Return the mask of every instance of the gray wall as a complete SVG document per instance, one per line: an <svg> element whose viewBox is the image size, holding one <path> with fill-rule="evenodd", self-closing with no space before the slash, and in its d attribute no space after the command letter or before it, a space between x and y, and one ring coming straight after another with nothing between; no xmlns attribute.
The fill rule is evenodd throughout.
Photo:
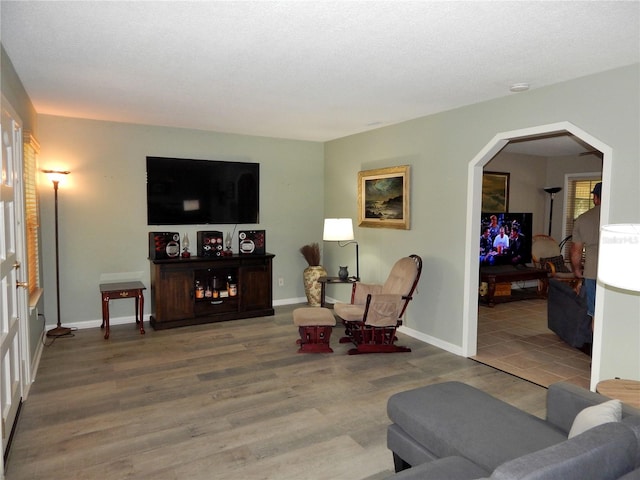
<svg viewBox="0 0 640 480"><path fill-rule="evenodd" d="M149 287L148 231L177 231L182 236L188 232L193 252L196 248L196 231L204 230L232 231L233 225L149 227L146 218L146 155L208 159L259 162L261 167L260 225L239 225L238 229L257 228L266 230L267 251L274 253L274 299L287 302L303 298L302 271L306 265L298 250L304 244L322 239L324 182L323 169L323 145L319 143L87 120L41 115L39 135L41 146L40 163L42 168L64 168L72 171L59 190L59 209L61 316L64 324L95 323L102 317L98 284L105 280L140 279ZM53 246L54 236L53 213L53 190L44 176L40 185L43 244ZM45 310L48 324L55 322L55 261L52 250L44 252ZM111 318L133 316L133 305L128 302L111 302ZM277 278L284 278L284 287L278 286ZM150 304L147 300L144 311L149 312ZM237 238L233 248L237 252Z"/></svg>
<svg viewBox="0 0 640 480"><path fill-rule="evenodd" d="M546 233L546 220L547 216L545 208L545 194L541 189L545 184L547 158L527 155L505 153L501 152L484 166L484 171L510 172L509 212L533 212L533 234Z"/></svg>
<svg viewBox="0 0 640 480"><path fill-rule="evenodd" d="M22 123L23 131L29 131L35 134L37 130L37 115L30 99L20 79L16 73L12 63L2 46L0 44L1 87L2 93L15 111L20 116Z"/></svg>
<svg viewBox="0 0 640 480"><path fill-rule="evenodd" d="M613 160L610 178L606 179L611 185L610 223L640 223L639 98L639 64L483 103L328 142L325 157L325 215L357 218L357 171L409 163L412 168L411 231L365 228L357 228L356 235L361 251L361 275L365 281L380 281L398 256L414 253L421 255L424 261L424 271L418 294L408 310L406 325L421 336L453 351L461 349L467 319L463 318L465 254L472 246L465 243L466 230L468 165L498 133L567 121L613 148ZM602 323L602 362L598 367L603 378L618 376L640 379L640 295L618 292L606 287L603 316L595 320ZM348 260L350 252L334 247L327 250L325 265L336 265ZM347 292L335 291L346 300Z"/></svg>

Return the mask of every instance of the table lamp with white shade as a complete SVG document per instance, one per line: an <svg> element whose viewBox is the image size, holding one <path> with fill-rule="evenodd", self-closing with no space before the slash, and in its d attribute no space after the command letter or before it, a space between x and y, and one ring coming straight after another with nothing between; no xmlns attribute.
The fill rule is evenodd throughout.
<svg viewBox="0 0 640 480"><path fill-rule="evenodd" d="M359 249L358 242L355 240L353 228L353 223L351 218L327 218L324 220L323 241L333 241L338 242L339 246L342 247L355 242L356 252L356 274L355 279L359 281Z"/></svg>

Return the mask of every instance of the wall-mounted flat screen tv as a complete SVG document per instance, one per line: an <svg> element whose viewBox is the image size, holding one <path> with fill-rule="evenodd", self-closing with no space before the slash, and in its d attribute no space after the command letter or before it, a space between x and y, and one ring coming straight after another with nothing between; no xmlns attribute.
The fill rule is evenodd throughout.
<svg viewBox="0 0 640 480"><path fill-rule="evenodd" d="M259 163L156 157L147 156L146 161L147 183L147 211L148 225L250 224L259 223Z"/></svg>
<svg viewBox="0 0 640 480"><path fill-rule="evenodd" d="M532 239L532 213L501 213L483 212L481 216L480 237L480 265L523 265L532 261L531 251Z"/></svg>

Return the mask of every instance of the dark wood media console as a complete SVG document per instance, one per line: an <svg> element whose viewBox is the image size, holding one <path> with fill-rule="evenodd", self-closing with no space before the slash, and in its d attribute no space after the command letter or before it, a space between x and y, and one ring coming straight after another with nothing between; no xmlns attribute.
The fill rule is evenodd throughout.
<svg viewBox="0 0 640 480"><path fill-rule="evenodd" d="M151 294L151 310L150 325L157 330L199 324L270 315L274 315L272 296L272 260L275 255L268 253L264 255L238 255L219 257L198 257L155 260L150 260ZM196 298L196 282L202 285L210 284L215 276L221 288L222 295L216 297ZM230 274L236 283L236 296L226 296L226 280Z"/></svg>
<svg viewBox="0 0 640 480"><path fill-rule="evenodd" d="M484 266L480 268L480 282L487 282L488 286L488 293L486 297L486 301L489 307L493 307L497 302L501 302L517 300L523 300L529 298L542 298L546 297L548 278L548 271L531 267L502 265L500 266ZM534 294L528 294L510 295L506 297L496 297L495 294L497 284L523 281L528 280L538 280L538 287Z"/></svg>

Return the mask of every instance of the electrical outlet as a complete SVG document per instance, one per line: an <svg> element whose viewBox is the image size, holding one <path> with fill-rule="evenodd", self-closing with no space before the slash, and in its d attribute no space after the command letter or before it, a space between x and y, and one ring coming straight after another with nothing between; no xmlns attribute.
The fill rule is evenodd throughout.
<svg viewBox="0 0 640 480"><path fill-rule="evenodd" d="M278 277L278 283L279 287L283 287L284 285L284 278L280 277L279 279Z"/></svg>

